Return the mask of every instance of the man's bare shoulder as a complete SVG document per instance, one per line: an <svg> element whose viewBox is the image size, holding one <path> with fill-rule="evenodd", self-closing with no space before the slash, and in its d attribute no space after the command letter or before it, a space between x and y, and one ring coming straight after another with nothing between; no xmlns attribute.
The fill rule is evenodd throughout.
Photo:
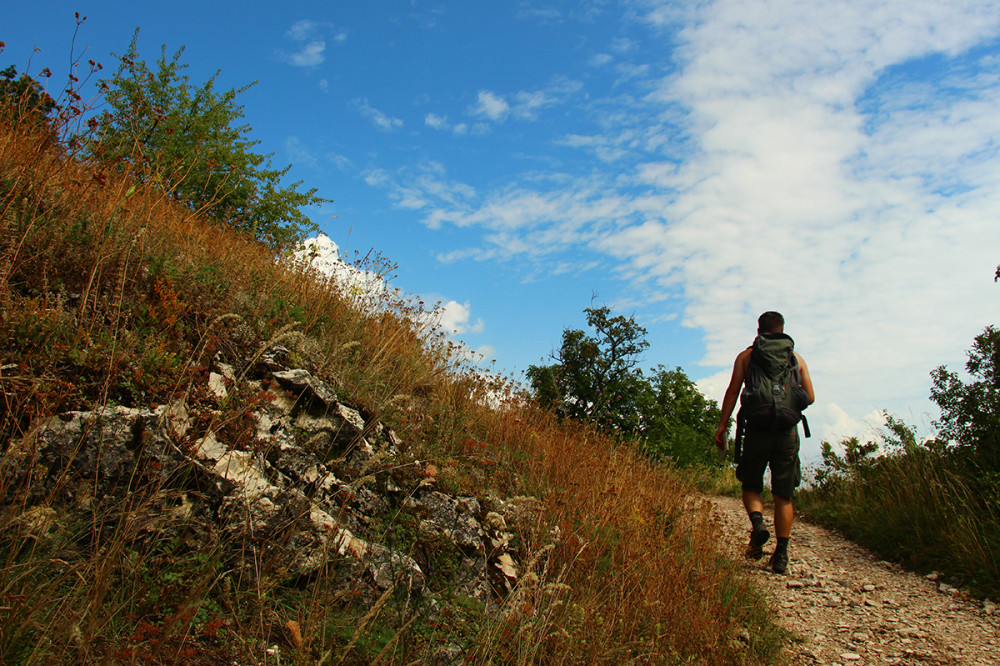
<svg viewBox="0 0 1000 666"><path fill-rule="evenodd" d="M737 383L741 384L748 371L750 362L750 357L752 352L752 348L747 348L738 354L734 362L732 383L736 384Z"/></svg>

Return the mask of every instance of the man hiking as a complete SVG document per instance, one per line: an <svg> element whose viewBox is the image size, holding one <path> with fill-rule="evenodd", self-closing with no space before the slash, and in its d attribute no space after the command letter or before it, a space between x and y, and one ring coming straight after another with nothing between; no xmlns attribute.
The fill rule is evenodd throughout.
<svg viewBox="0 0 1000 666"><path fill-rule="evenodd" d="M814 402L814 392L806 362L793 349L793 340L783 332L784 319L780 313L768 311L759 316L757 336L753 345L739 354L735 361L731 379L722 403L720 423L715 435L716 446L724 451L729 422L739 396L741 407L737 420L737 478L741 481L743 503L752 525L746 556L757 561L763 556L762 547L771 536L763 520L763 474L770 466L777 544L770 561L772 572L786 574L788 563L788 543L794 516L792 497L800 481L798 421L803 419L801 411ZM803 423L808 437L808 424Z"/></svg>

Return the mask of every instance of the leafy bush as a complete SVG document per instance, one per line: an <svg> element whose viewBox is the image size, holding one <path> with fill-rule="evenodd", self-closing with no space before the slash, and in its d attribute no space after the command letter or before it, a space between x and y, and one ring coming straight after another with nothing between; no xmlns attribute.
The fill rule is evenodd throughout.
<svg viewBox="0 0 1000 666"><path fill-rule="evenodd" d="M316 188L299 192L300 182L284 187L280 182L290 168L276 169L269 164L273 154L258 154L252 150L259 142L248 138L251 127L240 123L244 113L235 98L253 84L221 93L215 91L215 75L199 87L192 86L180 60L183 47L168 58L164 46L153 70L137 56L137 30L126 53L119 57L120 66L112 77L103 81L105 101L110 108L100 116L96 137L90 143L91 152L103 161L129 163L137 173L158 185L171 197L212 220L243 232L273 248L290 246L318 228L300 209L326 201L316 195Z"/></svg>
<svg viewBox="0 0 1000 666"><path fill-rule="evenodd" d="M881 442L850 439L840 442L841 454L827 441L822 446L823 463L816 472L813 485L799 493L798 506L810 518L835 528L851 539L890 559L922 571L938 570L945 572L957 582L968 585L978 594L993 595L1000 593L1000 566L993 555L1000 544L1000 508L990 495L979 492L980 480L969 475L969 469L955 450L937 440L918 441L914 429L890 416Z"/></svg>

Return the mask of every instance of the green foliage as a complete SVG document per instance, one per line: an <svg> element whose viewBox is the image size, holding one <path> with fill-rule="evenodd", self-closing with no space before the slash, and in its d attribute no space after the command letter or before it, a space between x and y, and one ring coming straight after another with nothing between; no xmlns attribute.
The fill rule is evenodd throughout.
<svg viewBox="0 0 1000 666"><path fill-rule="evenodd" d="M690 465L695 464L712 467L720 466L723 462L710 444L721 415L720 409L715 401L707 399L679 367L671 371L659 365L649 384L649 403L643 406L643 449L655 458L669 458L679 465Z"/></svg>
<svg viewBox="0 0 1000 666"><path fill-rule="evenodd" d="M102 81L109 110L100 117L97 136L90 148L101 160L129 162L174 198L218 223L229 225L274 249L289 246L317 228L300 208L323 202L314 189L299 191L300 182L283 188L280 181L289 169L271 169L270 159L273 154L261 155L252 150L260 142L249 139L250 126L241 123L244 108L236 103L236 97L254 84L220 93L215 88L216 74L199 87L192 86L180 60L183 48L168 57L164 46L153 70L137 56L137 31L114 76Z"/></svg>
<svg viewBox="0 0 1000 666"><path fill-rule="evenodd" d="M545 366L530 366L527 375L534 394L543 407L554 410L557 416L595 425L604 432L623 438L634 438L641 441L644 452L654 458L667 459L679 465L722 465L710 446L720 414L717 404L705 397L679 367L672 370L660 366L653 370L653 376L647 379L637 366L642 352L649 346L645 338L646 330L629 317L611 316L608 307L586 309L588 324L596 331L594 336L581 330L565 329L562 346L555 356L556 364Z"/></svg>
<svg viewBox="0 0 1000 666"><path fill-rule="evenodd" d="M852 438L841 443L844 452L838 454L829 443L824 443L823 466L817 474L814 486L797 494L797 505L809 518L835 528L852 540L887 558L921 571L944 571L952 581L967 586L977 594L994 595L1000 590L1000 570L993 554L1000 541L1000 508L978 492L956 459L934 443L899 445L898 440L886 447ZM913 435L913 429L896 420L894 427ZM896 436L887 431L886 440L893 440Z"/></svg>
<svg viewBox="0 0 1000 666"><path fill-rule="evenodd" d="M58 108L56 102L48 94L39 82L26 74L17 75L16 67L12 65L0 71L0 119L16 122L44 123ZM42 76L49 74L47 69Z"/></svg>
<svg viewBox="0 0 1000 666"><path fill-rule="evenodd" d="M642 372L637 367L641 353L649 346L645 339L646 330L637 324L632 317L610 316L610 308L585 308L588 325L597 332L594 337L581 330L567 329L563 332L562 347L555 356L556 364L548 366L529 366L527 374L531 386L543 407L553 408L559 417L596 424L603 431L627 436L635 433L639 426L639 412L635 402L642 385Z"/></svg>
<svg viewBox="0 0 1000 666"><path fill-rule="evenodd" d="M956 373L947 371L943 365L932 372L933 384L930 395L941 410L941 420L934 422L940 431L940 438L946 440L956 447L956 452L975 467L997 480L1000 475L1000 329L990 325L984 332L975 338L973 348L969 353L966 368L971 378L969 382L963 382Z"/></svg>

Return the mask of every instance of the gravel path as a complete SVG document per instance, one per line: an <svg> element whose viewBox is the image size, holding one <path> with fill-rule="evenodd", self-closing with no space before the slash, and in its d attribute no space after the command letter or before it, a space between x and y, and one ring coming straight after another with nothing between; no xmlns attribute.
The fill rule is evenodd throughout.
<svg viewBox="0 0 1000 666"><path fill-rule="evenodd" d="M769 593L784 625L800 639L789 655L791 664L838 664L845 666L857 664L1000 664L1000 612L993 603L970 600L932 575L928 578L902 570L899 566L881 561L862 548L831 531L798 519L794 525L789 549L790 565L787 577L775 575L766 566L774 545L770 505L764 515L773 538L764 546L765 557L758 562L746 561L747 569ZM750 528L740 499L711 496L713 511L724 530L732 554L742 560Z"/></svg>

